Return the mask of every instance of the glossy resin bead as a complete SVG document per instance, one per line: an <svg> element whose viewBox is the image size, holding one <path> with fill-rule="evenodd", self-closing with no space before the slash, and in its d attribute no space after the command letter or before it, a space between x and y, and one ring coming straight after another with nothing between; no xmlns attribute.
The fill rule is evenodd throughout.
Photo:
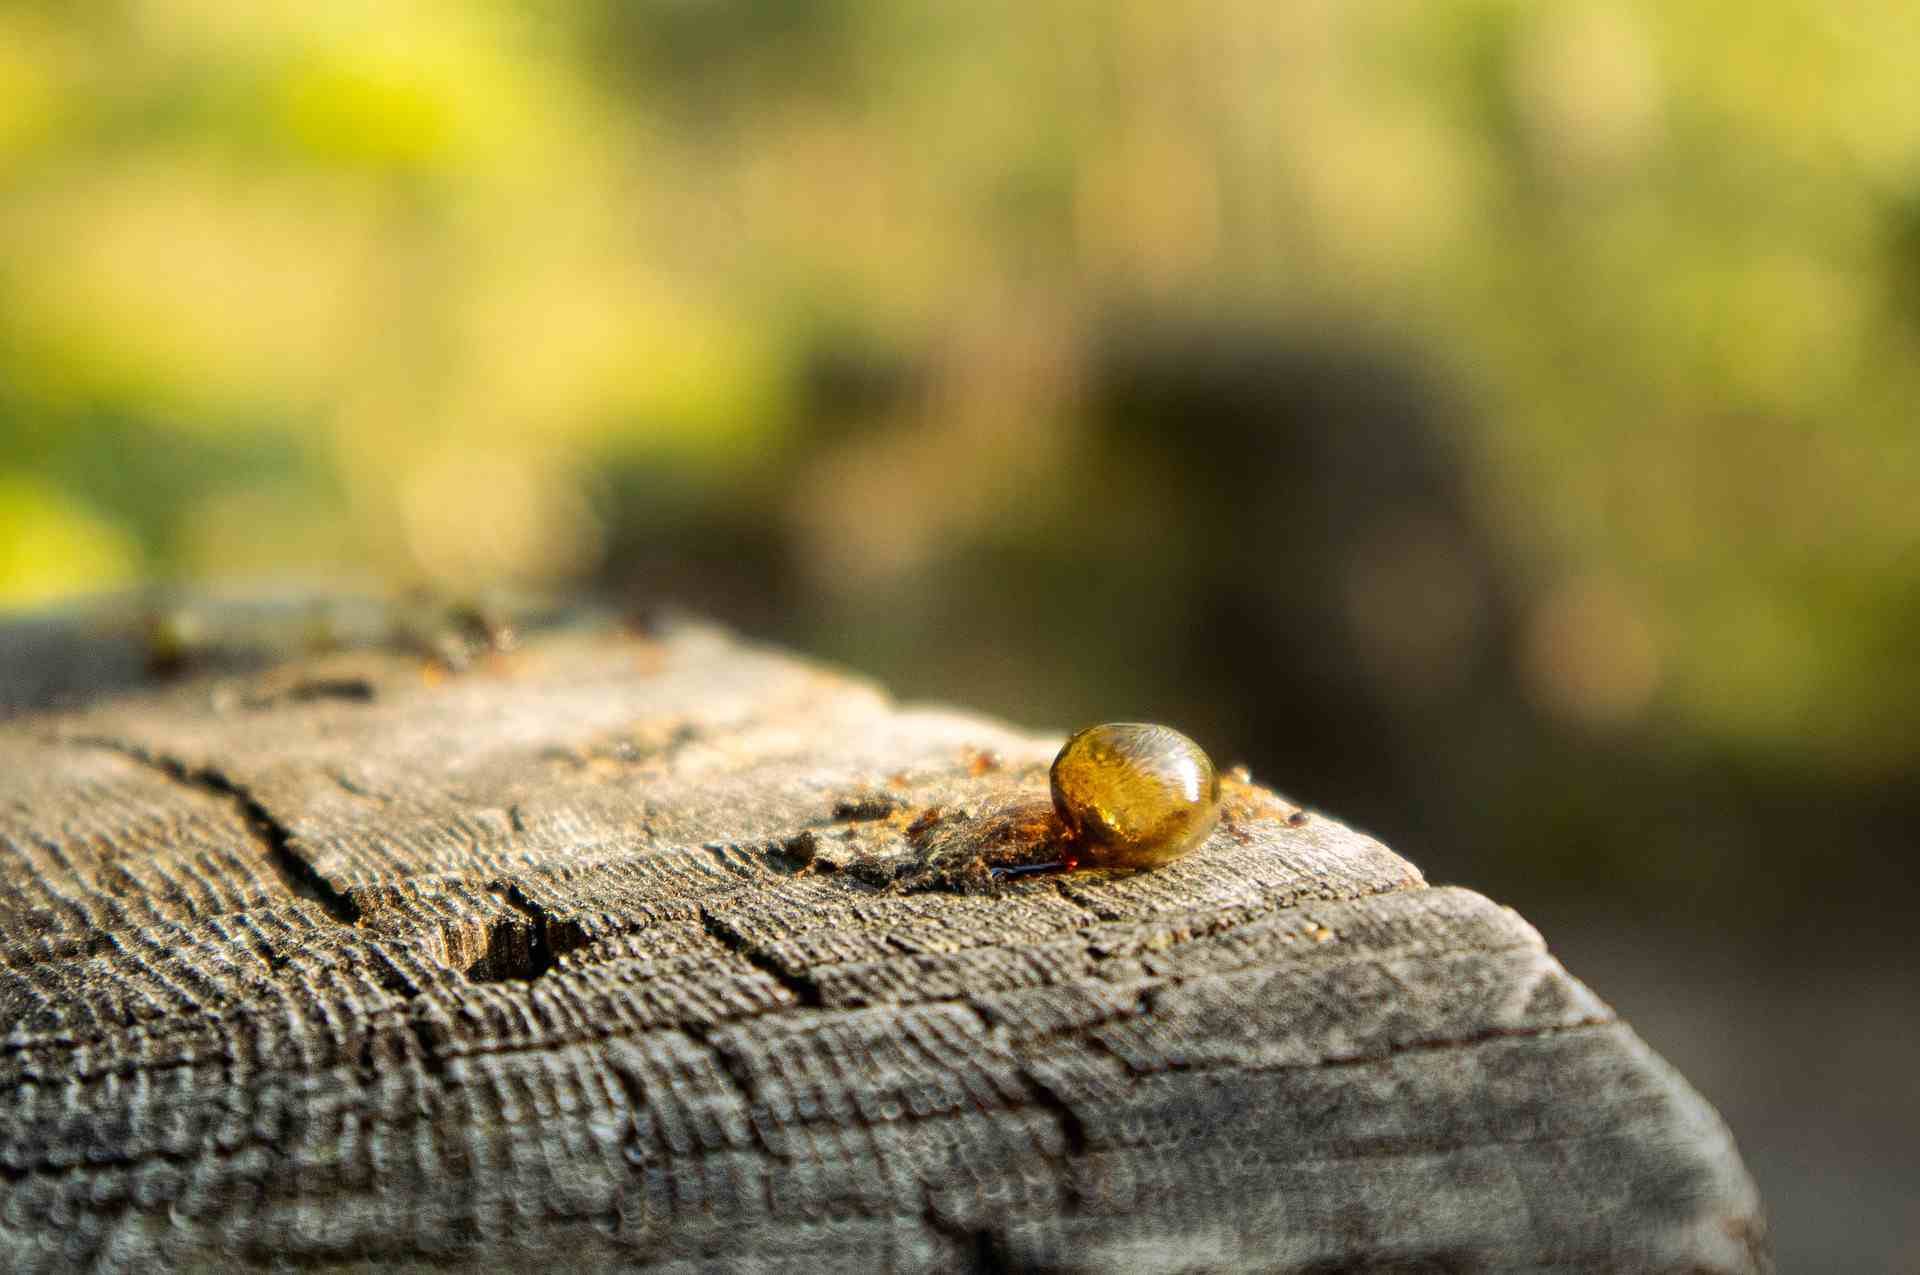
<svg viewBox="0 0 1920 1275"><path fill-rule="evenodd" d="M1049 775L1054 806L1068 833L1070 860L1077 865L1117 868L1151 868L1170 862L1198 846L1212 830L1220 814L1220 781L1208 756L1193 740L1167 727L1142 723L1109 723L1086 728L1069 737L1054 761Z"/></svg>

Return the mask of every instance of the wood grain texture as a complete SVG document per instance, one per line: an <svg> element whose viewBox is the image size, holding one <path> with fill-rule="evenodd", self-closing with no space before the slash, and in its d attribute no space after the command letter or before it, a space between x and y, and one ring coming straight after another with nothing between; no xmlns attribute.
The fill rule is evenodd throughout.
<svg viewBox="0 0 1920 1275"><path fill-rule="evenodd" d="M897 705L872 686L691 624L645 638L610 626L556 632L452 675L400 650L365 649L131 690L0 721L0 1262L6 1270L605 1268L797 1270L1755 1271L1768 1266L1760 1205L1719 1118L1508 911L1466 890L1427 887L1414 867L1373 841L1251 785L1230 785L1224 823L1193 856L1147 875L1023 878L993 889L953 872L1004 812L1039 797L1057 738L1033 738L969 714ZM74 677L36 667L15 682L66 687Z"/></svg>

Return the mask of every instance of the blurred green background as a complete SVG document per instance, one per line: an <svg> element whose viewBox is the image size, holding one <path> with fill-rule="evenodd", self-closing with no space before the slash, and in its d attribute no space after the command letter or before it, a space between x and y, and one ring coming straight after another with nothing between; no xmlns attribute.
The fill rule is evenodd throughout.
<svg viewBox="0 0 1920 1275"><path fill-rule="evenodd" d="M970 703L1038 728L1140 716L1176 723L1285 792L1378 832L1429 870L1513 901L1726 1112L1775 1211L1784 1268L1873 1271L1920 1239L1920 1036L1910 975L1920 689L1920 7L1898 4L1333 3L837 0L261 5L195 0L0 1L0 606L33 608L104 589L210 579L600 591L626 606L675 601L881 677L905 695Z"/></svg>

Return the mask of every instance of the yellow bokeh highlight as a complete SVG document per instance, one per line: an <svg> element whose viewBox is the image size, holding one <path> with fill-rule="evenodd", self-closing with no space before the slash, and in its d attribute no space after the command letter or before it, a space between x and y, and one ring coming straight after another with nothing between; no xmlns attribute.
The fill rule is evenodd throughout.
<svg viewBox="0 0 1920 1275"><path fill-rule="evenodd" d="M18 14L0 14L0 165L30 149L53 133L61 103L55 67L55 50L47 32Z"/></svg>
<svg viewBox="0 0 1920 1275"><path fill-rule="evenodd" d="M356 164L375 169L425 168L446 156L455 138L455 121L450 103L431 84L399 67L387 66L368 60L354 63L343 59L297 67L280 86L275 106L280 124L303 152L322 162Z"/></svg>
<svg viewBox="0 0 1920 1275"><path fill-rule="evenodd" d="M26 473L0 473L0 606L17 607L37 605L125 584L135 578L142 560L136 539L52 484Z"/></svg>

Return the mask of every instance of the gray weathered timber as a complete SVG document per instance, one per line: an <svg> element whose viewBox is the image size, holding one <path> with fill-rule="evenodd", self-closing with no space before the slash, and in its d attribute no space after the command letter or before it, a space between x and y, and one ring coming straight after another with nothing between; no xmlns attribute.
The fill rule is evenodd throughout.
<svg viewBox="0 0 1920 1275"><path fill-rule="evenodd" d="M866 683L687 624L647 637L610 627L559 630L454 674L403 650L363 649L116 690L0 721L0 1267L13 1271L405 1267L811 1270L1750 1271L1767 1268L1762 1211L1725 1128L1699 1097L1558 963L1519 916L1463 889L1435 888L1380 844L1245 783L1230 786L1227 820L1195 855L1148 875L1024 877L998 887L928 865L962 860L997 812L1042 799L1055 738L1034 738L966 713L899 705ZM81 673L16 668L0 677L19 698L71 692ZM57 658L133 673L82 635Z"/></svg>

